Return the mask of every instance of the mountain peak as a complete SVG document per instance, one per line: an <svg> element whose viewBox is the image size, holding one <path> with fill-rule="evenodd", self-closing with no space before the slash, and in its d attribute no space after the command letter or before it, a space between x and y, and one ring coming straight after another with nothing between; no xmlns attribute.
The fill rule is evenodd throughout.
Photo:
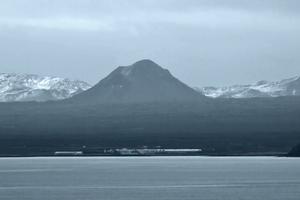
<svg viewBox="0 0 300 200"><path fill-rule="evenodd" d="M164 69L160 66L151 60L145 59L143 60L141 60L129 66L125 66L119 67L120 72L125 76L138 76L149 75L150 74L155 76L156 75L161 75L166 73L170 74L168 70Z"/></svg>
<svg viewBox="0 0 300 200"><path fill-rule="evenodd" d="M143 59L141 60L140 60L134 63L132 66L156 66L160 67L158 64L153 61L149 59Z"/></svg>

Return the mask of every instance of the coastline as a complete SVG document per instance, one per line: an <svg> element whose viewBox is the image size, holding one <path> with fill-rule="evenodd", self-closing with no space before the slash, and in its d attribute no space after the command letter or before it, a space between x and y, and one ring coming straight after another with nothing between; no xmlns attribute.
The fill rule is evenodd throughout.
<svg viewBox="0 0 300 200"><path fill-rule="evenodd" d="M62 156L54 155L41 154L35 155L0 155L0 158L34 158L45 157L52 158L50 157L57 158L74 158L79 157L77 158L92 157L104 157L102 158L109 157L159 157L293 157L287 155L289 154L281 152L280 153L270 152L263 152L261 153L255 153L231 154L203 154L196 154L198 155L192 154L188 154L182 155L184 154L179 154L173 155L175 154L171 154L165 155L167 154L147 155L100 155L102 154L96 155L68 155L60 155Z"/></svg>

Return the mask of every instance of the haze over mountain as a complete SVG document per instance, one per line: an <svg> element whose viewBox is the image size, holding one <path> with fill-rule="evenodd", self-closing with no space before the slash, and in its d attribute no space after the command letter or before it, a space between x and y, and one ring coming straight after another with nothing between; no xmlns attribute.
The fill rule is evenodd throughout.
<svg viewBox="0 0 300 200"><path fill-rule="evenodd" d="M205 97L177 79L167 70L150 60L141 60L129 66L121 66L116 69L92 88L70 99L73 101L82 102L114 103L159 102L164 102L168 101L172 102L191 101L196 101Z"/></svg>
<svg viewBox="0 0 300 200"><path fill-rule="evenodd" d="M91 87L88 83L82 81L76 80L74 81L69 79L56 77L42 76L30 74L1 73L0 74L0 102L28 101L40 101L59 100L68 98L85 90Z"/></svg>
<svg viewBox="0 0 300 200"><path fill-rule="evenodd" d="M291 96L300 96L300 76L295 77L274 82L266 81L259 81L256 83L248 85L236 85L225 87L214 87L194 88L199 92L208 97L217 98L245 98L264 97L268 97Z"/></svg>

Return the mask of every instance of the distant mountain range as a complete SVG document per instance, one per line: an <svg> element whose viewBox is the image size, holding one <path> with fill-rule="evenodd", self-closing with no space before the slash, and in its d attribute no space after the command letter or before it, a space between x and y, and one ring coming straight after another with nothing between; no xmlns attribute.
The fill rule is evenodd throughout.
<svg viewBox="0 0 300 200"><path fill-rule="evenodd" d="M300 96L300 76L295 77L274 82L264 81L260 81L256 83L248 85L236 85L225 87L214 87L194 88L199 92L208 97L217 98L245 98L264 97L268 97L291 96Z"/></svg>
<svg viewBox="0 0 300 200"><path fill-rule="evenodd" d="M98 102L123 102L158 101L172 99L175 101L190 100L200 98L204 96L214 98L244 98L267 97L292 96L300 96L300 76L295 77L274 82L266 81L259 81L253 84L243 85L236 85L224 87L215 87L191 88L174 77L171 74L168 70L164 69L150 60L142 60L130 66L119 67L93 87L84 81L76 80L71 80L66 78L43 76L28 74L4 73L0 73L0 102L35 101L41 102L46 101L51 101L67 99L83 92L85 93L77 96L76 99L89 98L96 95Z"/></svg>
<svg viewBox="0 0 300 200"><path fill-rule="evenodd" d="M0 73L0 101L3 102L28 101L40 101L59 100L68 98L72 96L90 88L91 87L88 83L81 81L74 81L64 78L41 76L29 74Z"/></svg>

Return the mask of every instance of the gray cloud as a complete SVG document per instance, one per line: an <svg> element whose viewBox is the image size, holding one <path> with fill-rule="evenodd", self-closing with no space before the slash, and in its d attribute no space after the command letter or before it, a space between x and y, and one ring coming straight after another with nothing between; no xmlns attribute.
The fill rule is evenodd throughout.
<svg viewBox="0 0 300 200"><path fill-rule="evenodd" d="M22 1L14 0L5 0L0 2L0 72L36 73L82 79L94 83L103 77L117 66L130 64L140 59L149 58L170 69L177 77L191 85L203 86L208 85L225 85L237 83L247 83L262 79L274 80L296 75L300 75L300 58L298 54L300 47L300 16L298 11L300 7L299 1L263 0L242 1L238 0L219 1L213 0L192 0L186 1L166 0L162 1L154 0L116 0L112 1L80 0L26 0Z"/></svg>

